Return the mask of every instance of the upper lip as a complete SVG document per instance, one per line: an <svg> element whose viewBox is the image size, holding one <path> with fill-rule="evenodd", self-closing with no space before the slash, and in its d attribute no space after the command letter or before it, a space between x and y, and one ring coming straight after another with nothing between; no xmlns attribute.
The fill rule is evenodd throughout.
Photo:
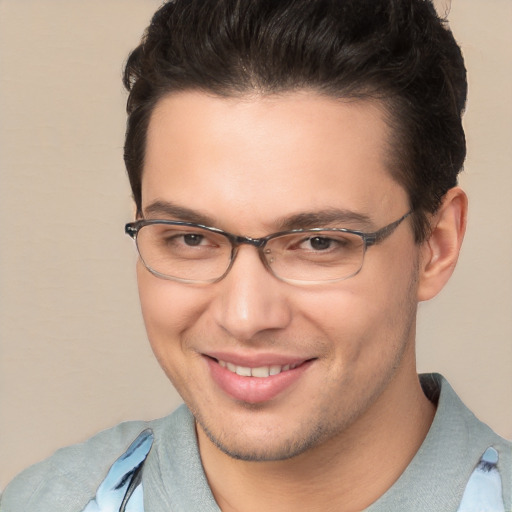
<svg viewBox="0 0 512 512"><path fill-rule="evenodd" d="M237 366L241 366L245 367L254 368L277 365L281 366L288 365L297 365L311 359L311 357L305 357L281 354L264 353L250 354L244 354L228 352L220 352L211 352L203 353L203 355L220 361L229 362Z"/></svg>

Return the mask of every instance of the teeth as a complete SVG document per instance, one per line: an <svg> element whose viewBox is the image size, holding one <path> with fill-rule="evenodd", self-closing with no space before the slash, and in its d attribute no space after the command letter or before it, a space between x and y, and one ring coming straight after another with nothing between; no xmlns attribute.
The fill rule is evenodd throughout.
<svg viewBox="0 0 512 512"><path fill-rule="evenodd" d="M279 374L282 370L281 371L281 366L277 365L274 365L269 367L269 374L271 375L275 375Z"/></svg>
<svg viewBox="0 0 512 512"><path fill-rule="evenodd" d="M264 378L270 376L277 375L281 372L296 368L299 364L287 364L282 366L278 365L265 366L253 368L248 367L238 366L232 363L220 360L218 360L219 365L240 376Z"/></svg>
<svg viewBox="0 0 512 512"><path fill-rule="evenodd" d="M270 374L270 368L268 367L260 367L256 368L252 368L251 371L251 376L255 377L264 378L269 376Z"/></svg>
<svg viewBox="0 0 512 512"><path fill-rule="evenodd" d="M237 366L235 371L237 375L249 377L251 376L251 368L247 367L239 366Z"/></svg>

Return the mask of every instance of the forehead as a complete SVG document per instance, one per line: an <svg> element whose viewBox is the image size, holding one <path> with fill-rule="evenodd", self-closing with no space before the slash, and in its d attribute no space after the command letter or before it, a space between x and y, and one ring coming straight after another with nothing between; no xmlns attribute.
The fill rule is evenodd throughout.
<svg viewBox="0 0 512 512"><path fill-rule="evenodd" d="M400 211L407 205L405 191L392 178L386 164L389 147L389 131L382 108L372 102L339 100L304 91L268 96L221 97L191 91L168 95L156 105L149 125L142 182L142 210L155 201L171 201L175 204L202 211L223 224L233 223L235 219L248 228L270 224L276 218L303 212L334 208L354 211L370 217L380 217L388 209Z"/></svg>

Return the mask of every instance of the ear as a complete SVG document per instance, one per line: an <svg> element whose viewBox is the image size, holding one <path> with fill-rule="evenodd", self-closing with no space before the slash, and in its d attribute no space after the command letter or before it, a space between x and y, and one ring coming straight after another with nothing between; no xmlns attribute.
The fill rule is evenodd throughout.
<svg viewBox="0 0 512 512"><path fill-rule="evenodd" d="M468 198L460 187L454 187L446 193L439 209L431 220L431 232L429 238L422 243L421 249L418 294L418 301L426 301L438 294L450 278L457 262L466 227Z"/></svg>

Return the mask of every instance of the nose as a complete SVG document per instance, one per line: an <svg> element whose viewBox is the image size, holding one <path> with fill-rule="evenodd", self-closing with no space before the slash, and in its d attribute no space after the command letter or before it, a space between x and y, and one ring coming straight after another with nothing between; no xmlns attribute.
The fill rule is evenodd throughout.
<svg viewBox="0 0 512 512"><path fill-rule="evenodd" d="M216 323L226 332L239 341L250 341L255 339L257 335L265 331L272 331L285 328L291 321L291 306L288 300L288 285L275 278L263 265L255 248L245 244L239 248L237 256L230 271L226 277L215 285L219 288L213 304L213 312Z"/></svg>

